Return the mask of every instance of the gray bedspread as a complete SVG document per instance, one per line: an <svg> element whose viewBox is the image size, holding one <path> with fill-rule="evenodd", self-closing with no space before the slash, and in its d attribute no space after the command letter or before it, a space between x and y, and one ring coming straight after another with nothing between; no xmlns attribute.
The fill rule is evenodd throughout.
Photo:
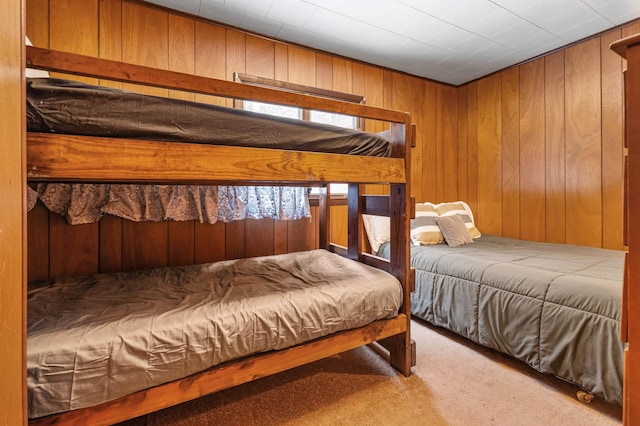
<svg viewBox="0 0 640 426"><path fill-rule="evenodd" d="M30 284L28 295L28 331L27 358L29 417L33 418L93 405L192 374L218 364L251 354L285 348L337 332L362 326L377 320L395 317L402 302L402 288L397 279L385 272L322 250L220 262L201 265L79 277Z"/></svg>
<svg viewBox="0 0 640 426"><path fill-rule="evenodd" d="M623 344L620 339L620 315L624 254L620 251L575 246L525 241L487 235L483 235L472 244L459 247L450 247L445 244L411 247L411 262L416 271L416 291L412 295L412 314L433 324L447 328L478 343L518 358L541 372L552 374L610 402L621 404L623 372ZM381 255L388 257L389 245L381 247Z"/></svg>

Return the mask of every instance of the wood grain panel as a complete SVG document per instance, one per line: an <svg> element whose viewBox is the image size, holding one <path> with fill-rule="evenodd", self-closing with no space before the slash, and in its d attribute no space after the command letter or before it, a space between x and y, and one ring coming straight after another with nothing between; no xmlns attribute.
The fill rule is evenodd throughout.
<svg viewBox="0 0 640 426"><path fill-rule="evenodd" d="M640 20L636 21L628 24L621 27L621 38L623 38L631 36L640 33Z"/></svg>
<svg viewBox="0 0 640 426"><path fill-rule="evenodd" d="M288 82L313 86L316 81L316 57L315 53L309 50L293 46L288 46Z"/></svg>
<svg viewBox="0 0 640 426"><path fill-rule="evenodd" d="M49 12L50 16L49 19L50 49L63 50L74 53L97 56L98 52L98 27L96 24L98 21L98 0L90 0L79 2L71 0L56 0L55 7L50 7Z"/></svg>
<svg viewBox="0 0 640 426"><path fill-rule="evenodd" d="M566 242L572 244L594 246L598 247L602 245L601 134L600 43L598 39L593 39L565 49L565 88L566 146L565 144L567 223L567 233Z"/></svg>
<svg viewBox="0 0 640 426"><path fill-rule="evenodd" d="M288 81L288 46L282 43L275 43L274 50L274 78L277 80ZM289 228L290 221L276 221L274 224L274 253L277 254L288 252Z"/></svg>
<svg viewBox="0 0 640 426"><path fill-rule="evenodd" d="M50 277L57 277L75 275L96 274L99 270L99 230L98 223L77 225L69 225L63 217L55 213L50 213L50 235L49 244L50 266Z"/></svg>
<svg viewBox="0 0 640 426"><path fill-rule="evenodd" d="M502 124L501 141L502 163L502 213L503 217L502 226L502 235L513 238L520 238L520 130L519 126L520 108L519 68L512 68L501 73L501 116Z"/></svg>
<svg viewBox="0 0 640 426"><path fill-rule="evenodd" d="M539 59L530 62L520 67L520 119L519 123L520 133L520 194L521 216L520 237L526 240L545 241L545 126L544 105L544 59Z"/></svg>
<svg viewBox="0 0 640 426"><path fill-rule="evenodd" d="M566 211L565 188L565 101L564 52L560 51L544 58L545 64L545 119L546 179L545 200L546 214L546 242L562 243L566 242Z"/></svg>
<svg viewBox="0 0 640 426"><path fill-rule="evenodd" d="M603 227L602 244L604 248L623 249L623 217L620 207L623 203L623 140L624 136L623 127L623 109L619 100L623 98L622 69L622 58L608 48L610 44L621 38L620 30L613 30L601 35L601 54L602 144L602 217Z"/></svg>
<svg viewBox="0 0 640 426"><path fill-rule="evenodd" d="M424 182L426 173L423 164L423 151L425 142L424 133L423 108L424 104L424 99L423 80L416 78L412 78L411 83L412 103L411 107L412 121L415 126L415 140L416 146L413 148L406 148L411 150L410 154L411 170L410 193L416 200L423 200L422 182Z"/></svg>
<svg viewBox="0 0 640 426"><path fill-rule="evenodd" d="M467 141L469 164L467 179L468 185L468 189L467 202L476 216L479 214L479 194L478 171L478 153L479 149L478 142L478 84L475 82L468 85L468 122L467 133L468 137ZM481 233L486 230L480 229Z"/></svg>
<svg viewBox="0 0 640 426"><path fill-rule="evenodd" d="M176 222L170 221L166 223L167 227L167 266L189 265L195 263L195 221L184 221Z"/></svg>
<svg viewBox="0 0 640 426"><path fill-rule="evenodd" d="M497 74L479 81L477 86L478 124L478 152L477 156L478 162L478 225L482 233L501 234L502 230L502 223L501 148L500 138L501 132L500 76Z"/></svg>
<svg viewBox="0 0 640 426"><path fill-rule="evenodd" d="M122 0L99 0L99 57L107 59L121 61L122 57ZM101 80L99 85L118 88L122 88L122 83L108 80Z"/></svg>
<svg viewBox="0 0 640 426"><path fill-rule="evenodd" d="M122 266L125 271L140 269L145 269L168 266L168 226L166 222L133 222L125 219L122 223L122 252L123 259Z"/></svg>
<svg viewBox="0 0 640 426"><path fill-rule="evenodd" d="M264 219L258 220L252 219L248 219L245 221L245 257L260 256L275 254L274 241L274 224L276 221L272 219Z"/></svg>
<svg viewBox="0 0 640 426"><path fill-rule="evenodd" d="M317 220L317 208L315 208L316 214L310 219L301 219L289 221L289 229L287 246L289 251L298 251L309 250L317 247L318 239L316 230L318 225Z"/></svg>
<svg viewBox="0 0 640 426"><path fill-rule="evenodd" d="M49 47L49 0L30 0L26 2L26 11L25 15L26 27L26 34L34 45L38 47Z"/></svg>
<svg viewBox="0 0 640 426"><path fill-rule="evenodd" d="M457 139L456 134L457 112L457 93L454 87L442 85L437 85L437 95L436 126L437 136L436 140L441 153L436 164L441 165L442 169L436 172L444 178L441 183L442 194L436 194L437 198L446 201L455 201L459 198L457 193L458 181L459 177L457 173L451 173L452 170L456 170L457 164Z"/></svg>
<svg viewBox="0 0 640 426"><path fill-rule="evenodd" d="M49 7L49 45L51 49L62 50L73 53L96 56L98 55L98 27L96 23L98 19L98 0L91 0L84 2L75 2L71 0L57 0L54 7ZM58 73L51 73L52 76L58 76L62 78L70 78L92 84L97 84L97 79L77 76L69 76Z"/></svg>
<svg viewBox="0 0 640 426"><path fill-rule="evenodd" d="M122 270L122 225L123 219L110 215L106 215L99 221L99 229L100 235L99 239L100 267L100 272L117 272Z"/></svg>
<svg viewBox="0 0 640 426"><path fill-rule="evenodd" d="M367 105L381 107L384 105L383 90L383 71L379 68L367 65L364 72L364 94ZM365 122L365 130L372 132L379 132L384 130L383 123L379 121L366 119Z"/></svg>
<svg viewBox="0 0 640 426"><path fill-rule="evenodd" d="M245 257L246 242L245 235L245 221L233 221L225 224L225 259L236 259Z"/></svg>
<svg viewBox="0 0 640 426"><path fill-rule="evenodd" d="M225 79L226 73L225 65L226 57L226 42L225 38L226 34L225 29L200 21L195 21L195 73L199 75L221 79ZM205 95L196 94L196 101L218 105L226 105L226 99Z"/></svg>
<svg viewBox="0 0 640 426"><path fill-rule="evenodd" d="M195 263L207 263L226 259L226 243L225 232L226 228L224 223L220 222L213 224L195 222L194 226L195 238Z"/></svg>
<svg viewBox="0 0 640 426"><path fill-rule="evenodd" d="M322 54L317 54L315 60L315 87L331 90L333 90L333 60L330 55Z"/></svg>
<svg viewBox="0 0 640 426"><path fill-rule="evenodd" d="M436 135L436 92L437 84L430 81L425 81L423 85L423 99L424 103L423 108L423 137L425 142L422 148L422 164L423 172L421 184L422 190L422 198L416 201L431 202L437 202L442 201L437 198L437 188L442 177L438 172L438 162L437 153L439 150Z"/></svg>
<svg viewBox="0 0 640 426"><path fill-rule="evenodd" d="M275 43L266 39L252 36L246 36L246 73L266 78L275 79ZM228 43L228 50L232 44L237 44L242 41L238 36L234 43ZM238 62L237 67L242 66Z"/></svg>
<svg viewBox="0 0 640 426"><path fill-rule="evenodd" d="M171 13L168 17L168 60L167 64L169 70L193 74L195 71L195 25L194 20L172 14ZM183 91L169 90L169 97L191 101L195 100L195 94Z"/></svg>
<svg viewBox="0 0 640 426"><path fill-rule="evenodd" d="M352 62L341 58L333 58L332 64L333 68L332 77L333 75L333 90L344 93L353 93L353 71Z"/></svg>
<svg viewBox="0 0 640 426"><path fill-rule="evenodd" d="M49 210L39 201L27 215L28 243L27 242L28 252L28 264L27 281L41 280L49 278Z"/></svg>
<svg viewBox="0 0 640 426"><path fill-rule="evenodd" d="M458 161L457 165L458 175L458 195L461 201L468 200L468 165L469 161L468 148L468 115L469 111L468 102L468 86L459 87L457 95L458 105L457 141L458 151Z"/></svg>
<svg viewBox="0 0 640 426"><path fill-rule="evenodd" d="M137 3L123 2L122 7L122 58L124 62L164 69L168 69L168 27L168 13L152 8L148 8ZM168 90L164 89L146 86L137 86L124 83L123 88L137 91L141 93L159 96L168 96Z"/></svg>

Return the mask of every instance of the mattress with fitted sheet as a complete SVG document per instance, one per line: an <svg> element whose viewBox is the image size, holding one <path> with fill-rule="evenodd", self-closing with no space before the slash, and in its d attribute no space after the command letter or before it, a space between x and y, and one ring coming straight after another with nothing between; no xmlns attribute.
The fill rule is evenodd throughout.
<svg viewBox="0 0 640 426"><path fill-rule="evenodd" d="M398 280L386 272L319 249L303 252L217 262L206 264L65 278L30 283L28 293L28 323L27 362L29 417L33 418L94 405L160 384L181 378L224 362L257 353L285 348L341 331L366 325L376 320L396 317L402 302L402 289Z"/></svg>
<svg viewBox="0 0 640 426"><path fill-rule="evenodd" d="M416 246L411 247L411 264L416 270L416 291L411 294L412 315L455 332L475 342L510 355L525 362L538 371L552 374L610 402L620 405L622 401L623 363L624 345L620 338L620 317L624 255L622 251L580 246L526 241L483 234L471 244L455 247L444 244ZM377 254L388 258L390 248L387 242Z"/></svg>
<svg viewBox="0 0 640 426"><path fill-rule="evenodd" d="M384 136L385 132L377 134L306 121L268 115L232 108L141 94L114 88L90 85L82 82L52 78L27 78L27 130L33 132L181 142L306 151L385 157L391 154L391 142Z"/></svg>

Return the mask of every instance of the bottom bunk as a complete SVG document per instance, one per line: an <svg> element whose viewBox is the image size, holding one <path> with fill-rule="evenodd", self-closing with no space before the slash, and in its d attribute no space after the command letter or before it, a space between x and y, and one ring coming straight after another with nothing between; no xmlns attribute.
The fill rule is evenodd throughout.
<svg viewBox="0 0 640 426"><path fill-rule="evenodd" d="M407 317L399 313L404 299L401 283L389 273L321 249L302 252L218 262L208 264L67 278L31 283L28 292L28 389L29 417L42 424L111 424L338 353L378 340L403 335L407 330Z"/></svg>
<svg viewBox="0 0 640 426"><path fill-rule="evenodd" d="M412 315L435 325L446 328L475 342L502 352L521 360L540 372L552 374L612 403L621 405L622 397L624 345L620 337L621 303L624 253L620 251L560 244L525 241L483 234L472 243L454 247L444 244L415 246L411 248L411 264L416 270L416 291L411 294ZM385 243L380 249L381 256L388 257L389 244Z"/></svg>

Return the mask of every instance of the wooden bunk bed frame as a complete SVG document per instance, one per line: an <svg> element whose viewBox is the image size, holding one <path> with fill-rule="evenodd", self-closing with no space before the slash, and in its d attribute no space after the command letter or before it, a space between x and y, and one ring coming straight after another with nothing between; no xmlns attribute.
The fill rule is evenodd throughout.
<svg viewBox="0 0 640 426"><path fill-rule="evenodd" d="M29 424L112 424L139 416L368 344L378 342L388 350L390 364L408 377L415 362L415 347L410 338L410 293L413 289L414 273L409 264L409 224L412 208L409 195L411 122L408 113L186 74L27 46L27 66L51 71L239 99L247 99L328 111L389 122L393 153L387 158L355 156L295 151L120 139L112 139L106 144L104 138L34 133L27 133L27 178L29 182L107 182L219 184L294 184L320 187L320 247L389 272L401 282L403 289L403 304L396 318L375 322L360 328L342 332L286 349L257 355L221 364L203 372L95 406L31 420ZM389 261L365 253L361 214L390 216L393 252ZM329 236L330 205L327 186L332 182L348 182L348 247L331 244ZM384 183L390 186L389 196L368 196L361 194L366 183Z"/></svg>

